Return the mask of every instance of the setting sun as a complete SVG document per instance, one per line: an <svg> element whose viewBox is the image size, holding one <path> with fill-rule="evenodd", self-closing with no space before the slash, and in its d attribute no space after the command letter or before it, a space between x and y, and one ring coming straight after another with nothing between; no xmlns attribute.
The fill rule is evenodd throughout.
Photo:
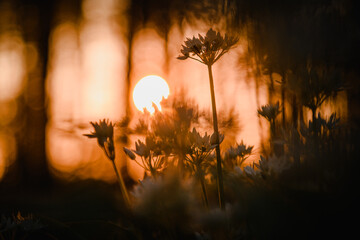
<svg viewBox="0 0 360 240"><path fill-rule="evenodd" d="M160 103L163 97L167 98L169 94L169 87L166 81L162 78L158 76L154 75L150 75L141 79L136 85L133 92L133 98L135 106L141 111L143 111L145 107L150 113L154 113L155 109L152 105L153 102L161 111Z"/></svg>

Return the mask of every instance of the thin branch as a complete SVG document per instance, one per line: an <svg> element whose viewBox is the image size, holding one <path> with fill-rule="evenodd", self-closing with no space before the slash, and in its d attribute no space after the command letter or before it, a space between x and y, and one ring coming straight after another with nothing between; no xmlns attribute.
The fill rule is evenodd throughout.
<svg viewBox="0 0 360 240"><path fill-rule="evenodd" d="M189 56L189 58L197 61L203 64L205 64L205 63L198 59L193 57Z"/></svg>

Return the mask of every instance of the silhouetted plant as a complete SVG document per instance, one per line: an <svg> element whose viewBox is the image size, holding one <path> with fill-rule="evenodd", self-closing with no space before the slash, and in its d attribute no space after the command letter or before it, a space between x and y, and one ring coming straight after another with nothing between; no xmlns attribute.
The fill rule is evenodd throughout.
<svg viewBox="0 0 360 240"><path fill-rule="evenodd" d="M224 161L224 165L228 166L231 170L233 170L235 166L241 167L242 165L245 161L251 154L254 146L247 146L241 140L241 143L231 147L225 152Z"/></svg>
<svg viewBox="0 0 360 240"><path fill-rule="evenodd" d="M262 106L261 107L261 108L257 110L258 114L266 119L270 124L270 147L272 152L275 151L279 154L281 153L278 153L283 151L277 151L277 149L275 149L276 126L276 118L281 112L281 110L279 108L279 102L275 103L277 104L269 104Z"/></svg>
<svg viewBox="0 0 360 240"><path fill-rule="evenodd" d="M209 167L209 163L208 158L217 145L213 143L217 140L214 138L215 134L212 134L212 136L208 136L206 132L204 136L202 136L198 133L194 127L192 131L193 132L189 132L189 140L190 146L185 157L186 164L191 170L195 175L195 176L199 181L201 185L203 194L204 203L207 208L208 206L208 200L205 182L205 177L207 168ZM222 134L220 138L220 143L223 141L224 137Z"/></svg>
<svg viewBox="0 0 360 240"><path fill-rule="evenodd" d="M275 103L277 104L269 104L262 106L261 107L261 108L257 110L258 114L263 117L268 121L269 121L270 125L271 137L274 137L275 135L276 126L275 125L275 120L276 118L281 112L279 108L279 102Z"/></svg>
<svg viewBox="0 0 360 240"><path fill-rule="evenodd" d="M157 177L158 173L166 167L166 157L163 153L159 145L154 138L157 136L146 136L145 143L139 140L135 143L135 150L131 150L125 147L123 149L125 153L129 156L131 160L133 160L146 171L150 172L153 177ZM140 157L141 162L136 160L134 153Z"/></svg>
<svg viewBox="0 0 360 240"><path fill-rule="evenodd" d="M342 80L339 72L334 70L323 67L317 67L309 66L294 74L290 74L288 85L289 89L299 96L301 103L312 111L312 115L313 129L314 134L317 134L316 113L318 108L322 105L324 101L331 97L337 96L335 95L344 89L344 83Z"/></svg>
<svg viewBox="0 0 360 240"><path fill-rule="evenodd" d="M95 131L90 134L84 134L84 136L86 136L90 138L96 138L99 145L104 151L107 157L112 163L115 172L117 177L118 183L119 183L122 194L123 195L125 204L129 207L130 205L130 201L129 197L123 178L121 174L118 170L115 163L115 157L114 136L113 131L114 133L114 127L113 123L108 121L104 119L99 121L99 123L95 122L90 122L92 126L93 126Z"/></svg>
<svg viewBox="0 0 360 240"><path fill-rule="evenodd" d="M225 34L225 37L222 37L219 32L215 32L211 27L207 32L205 37L199 34L197 39L195 36L191 39L189 38L183 43L181 51L182 55L179 56L178 59L183 60L189 58L197 61L206 65L207 65L209 77L211 97L213 116L213 124L215 137L216 147L217 167L219 199L220 208L225 210L224 194L224 190L222 172L221 156L220 151L219 135L217 117L215 97L213 78L212 71L212 65L218 60L236 44L239 38L233 36L229 36Z"/></svg>
<svg viewBox="0 0 360 240"><path fill-rule="evenodd" d="M134 132L146 136L151 136L151 138L156 139L157 147L161 150L164 155L172 157L173 164L177 164L180 173L184 175L184 166L185 156L189 147L188 134L191 128L197 125L201 114L197 108L188 101L176 99L175 98L173 103L171 103L167 100L162 100L163 111L156 110L152 116L148 113L145 114L142 119L139 120L135 128Z"/></svg>

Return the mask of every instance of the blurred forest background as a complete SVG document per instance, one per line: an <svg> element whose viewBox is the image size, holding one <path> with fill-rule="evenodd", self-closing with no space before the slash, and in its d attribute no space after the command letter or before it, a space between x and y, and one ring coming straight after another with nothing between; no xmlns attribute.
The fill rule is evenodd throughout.
<svg viewBox="0 0 360 240"><path fill-rule="evenodd" d="M90 0L0 0L0 213L12 213L18 210L36 212L63 220L106 219L116 219L119 210L111 193L115 179L110 166L95 142L90 142L81 135L90 131L89 121L107 118L117 123L115 135L119 143L117 151L127 184L131 186L142 176L138 169L127 162L120 146L132 146L134 140L128 130L141 113L135 109L132 99L132 91L135 84L140 78L149 74L158 74L169 82L171 94L179 96L183 93L201 107L210 110L206 70L194 62L183 62L176 59L185 38L205 32L211 27L219 31L238 35L240 39L237 47L213 68L220 114L225 122L222 129L226 133L226 120L232 120L228 138L233 142L242 140L255 146L256 152L254 160L269 153L271 130L264 119L257 117L257 109L266 104L279 102L281 112L277 123L284 129L291 127L298 129L312 121L314 126L319 113L325 118L335 111L346 131L347 150L351 151L350 156L339 155L348 166L346 174L356 174L359 156L360 91L360 23L359 18L360 2L353 0L296 0L292 1L268 0L106 0L102 1ZM347 177L346 182L357 188L351 183L356 177ZM94 200L83 203L86 198Z"/></svg>

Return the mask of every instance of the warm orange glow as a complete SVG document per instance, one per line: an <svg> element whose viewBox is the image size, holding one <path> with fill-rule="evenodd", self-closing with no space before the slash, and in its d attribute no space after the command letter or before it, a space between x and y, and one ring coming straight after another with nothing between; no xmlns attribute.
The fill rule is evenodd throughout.
<svg viewBox="0 0 360 240"><path fill-rule="evenodd" d="M169 80L167 73L163 70L166 63L166 59L164 46L165 42L158 34L154 29L150 28L144 28L136 33L133 38L132 61L132 67L131 80L136 81L147 75L152 74L162 76Z"/></svg>
<svg viewBox="0 0 360 240"><path fill-rule="evenodd" d="M115 122L124 115L124 80L127 50L117 25L113 21L114 15L119 14L119 7L117 1L107 0L102 1L86 0L82 1L83 19L80 25L67 21L62 22L53 28L50 40L50 62L49 75L47 81L47 92L50 100L49 119L47 130L47 152L50 164L57 171L54 173L60 173L66 178L71 176L83 178L94 178L109 181L113 181L116 175L112 174L112 167L95 141L86 138L81 134L88 133L92 130L89 121L96 121L103 118L108 118Z"/></svg>
<svg viewBox="0 0 360 240"><path fill-rule="evenodd" d="M157 106L160 111L161 107L160 103L163 98L167 98L169 94L169 87L166 81L162 78L158 76L154 75L150 75L141 79L136 85L133 92L133 99L136 107L142 112L145 107L150 113L154 113L156 111L152 105L153 103Z"/></svg>
<svg viewBox="0 0 360 240"><path fill-rule="evenodd" d="M125 114L125 103L124 96L127 61L126 41L120 37L110 23L109 18L102 17L97 21L92 21L93 17L87 8L98 6L102 2L86 1L85 20L79 29L74 24L67 22L63 23L53 30L51 46L52 50L50 75L48 79L48 94L51 100L50 117L48 128L48 153L52 167L64 173L70 173L83 178L89 177L111 180L113 176L107 172L112 170L101 150L95 142L85 138L81 135L92 130L88 122L106 118L116 121ZM174 95L185 89L188 97L192 99L203 109L211 111L209 84L206 66L192 61L180 61L175 58L179 53L179 44L184 40L184 33L174 27L169 35L167 58L164 49L164 41L152 28L146 28L136 33L133 40L132 58L131 86L133 90L134 106L141 111L145 108L150 112L154 112L152 105L153 101L161 110L160 101L168 96L170 87ZM247 145L255 145L255 150L259 149L260 134L266 135L268 126L266 122L262 123L263 128L259 128L259 121L256 111L257 107L267 103L267 85L260 85L256 94L254 81L245 81L249 76L245 68L240 70L237 64L238 56L235 48L231 53L227 54L214 66L213 70L217 105L219 112L224 109L234 107L239 114L242 131L238 136L226 136L231 142L244 140ZM142 177L143 171L130 160L127 165L130 175L135 179ZM145 81L145 86L135 81L150 73L157 74L143 78L140 82ZM198 31L186 26L187 35L194 34ZM117 158L119 164L123 164L124 159L118 153ZM108 14L98 8L93 14ZM165 59L168 59L168 70L164 71ZM66 121L73 125L63 129ZM258 161L259 155L255 154L253 159ZM89 128L75 129L79 125ZM165 76L166 80L155 75ZM151 83L153 76L156 83ZM238 49L240 54L243 49ZM116 146L121 149L121 145Z"/></svg>
<svg viewBox="0 0 360 240"><path fill-rule="evenodd" d="M70 179L73 177L85 179L90 178L99 179L107 181L114 181L115 176L112 172L112 167L109 161L97 144L97 142L83 137L80 130L75 132L67 132L62 129L58 129L50 125L47 133L48 135L48 152L49 160L53 168L57 170L53 174L57 174L61 173L60 177L66 177ZM66 126L62 127L66 129Z"/></svg>
<svg viewBox="0 0 360 240"><path fill-rule="evenodd" d="M14 136L12 135L10 131L1 131L0 134L0 179L2 178L5 172L7 167L13 162L16 156L16 144Z"/></svg>
<svg viewBox="0 0 360 240"><path fill-rule="evenodd" d="M0 180L6 171L6 169L12 162L15 158L16 150L16 142L13 134L11 125L18 114L18 103L16 99L22 92L24 86L26 70L27 70L25 52L26 47L17 31L0 34Z"/></svg>
<svg viewBox="0 0 360 240"><path fill-rule="evenodd" d="M1 102L0 103L0 127L3 126L5 126L9 124L15 119L16 115L18 112L18 105L16 101L14 100L9 100L11 101Z"/></svg>
<svg viewBox="0 0 360 240"><path fill-rule="evenodd" d="M5 101L10 100L16 97L20 93L23 86L23 82L25 71L24 47L24 46L21 40L18 36L8 35L0 35L0 92L0 101Z"/></svg>
<svg viewBox="0 0 360 240"><path fill-rule="evenodd" d="M0 146L0 179L1 179L4 173L5 167L5 159L4 155L5 155L3 152L4 150L2 146Z"/></svg>

